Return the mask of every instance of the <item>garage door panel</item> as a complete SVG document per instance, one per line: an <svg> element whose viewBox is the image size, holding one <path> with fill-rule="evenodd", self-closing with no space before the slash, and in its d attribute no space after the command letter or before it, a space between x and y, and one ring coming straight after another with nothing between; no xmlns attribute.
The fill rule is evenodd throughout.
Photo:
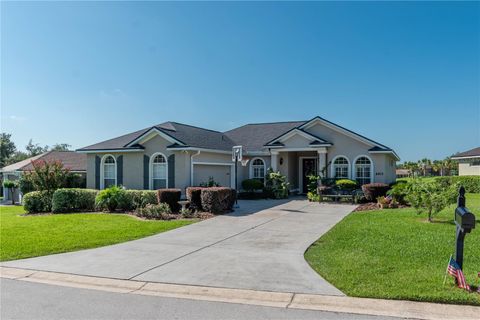
<svg viewBox="0 0 480 320"><path fill-rule="evenodd" d="M213 177L214 181L225 187L230 187L231 183L230 166L224 165L210 165L194 164L194 172L193 176L194 176L193 182L195 186L199 186L202 183L208 182L210 177Z"/></svg>

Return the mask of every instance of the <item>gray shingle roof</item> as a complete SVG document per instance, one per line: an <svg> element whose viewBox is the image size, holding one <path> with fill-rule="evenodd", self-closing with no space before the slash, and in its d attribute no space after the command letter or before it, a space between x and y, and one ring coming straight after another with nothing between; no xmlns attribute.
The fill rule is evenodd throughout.
<svg viewBox="0 0 480 320"><path fill-rule="evenodd" d="M476 157L480 156L480 147L479 147L460 153L455 154L452 158L469 157Z"/></svg>
<svg viewBox="0 0 480 320"><path fill-rule="evenodd" d="M64 167L72 171L86 171L87 156L84 154L71 151L51 151L44 153L7 166L1 169L2 172L21 171L28 171L33 170L32 161L60 161Z"/></svg>
<svg viewBox="0 0 480 320"><path fill-rule="evenodd" d="M248 124L238 128L225 132L225 134L237 144L242 145L249 151L260 151L266 143L280 136L288 131L305 123L307 121L294 121L290 122L263 123L253 124Z"/></svg>
<svg viewBox="0 0 480 320"><path fill-rule="evenodd" d="M158 130L176 140L169 148L175 148L190 147L230 151L234 145L243 145L247 152L256 151L262 151L267 143L272 142L272 146L280 146L282 145L273 143L275 139L296 128L302 131L299 127L311 121L307 121L297 121L248 124L225 132L221 132L197 127L176 122L166 122L121 136L79 149L78 151L113 150L116 149L142 149L143 147L139 144L128 146L136 141L138 138L152 130ZM372 151L394 151L385 146L368 139L378 145L370 150ZM319 141L316 144L329 142L314 136ZM345 129L350 132L355 133L349 130Z"/></svg>
<svg viewBox="0 0 480 320"><path fill-rule="evenodd" d="M79 149L79 151L98 150L129 149L138 149L143 147L138 145L136 146L126 147L127 145L152 129L155 128L185 145L185 146L221 150L230 150L234 144L232 140L227 136L220 132L175 122L165 122L152 127L147 128L118 137Z"/></svg>

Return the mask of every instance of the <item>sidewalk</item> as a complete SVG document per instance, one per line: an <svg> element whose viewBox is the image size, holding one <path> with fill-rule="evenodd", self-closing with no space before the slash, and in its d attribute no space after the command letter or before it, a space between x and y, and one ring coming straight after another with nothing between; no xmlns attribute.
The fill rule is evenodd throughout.
<svg viewBox="0 0 480 320"><path fill-rule="evenodd" d="M452 319L478 319L480 314L480 307L416 302L408 301L373 299L298 293L290 292L275 292L252 290L219 288L202 286L180 285L162 283L94 277L5 267L0 267L0 277L20 281L25 281L70 287L133 294L222 302L296 309L327 311L357 314L433 320Z"/></svg>

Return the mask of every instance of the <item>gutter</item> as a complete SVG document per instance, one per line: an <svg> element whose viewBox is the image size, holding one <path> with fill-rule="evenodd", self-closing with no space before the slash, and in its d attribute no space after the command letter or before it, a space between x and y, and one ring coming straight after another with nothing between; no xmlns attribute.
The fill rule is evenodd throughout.
<svg viewBox="0 0 480 320"><path fill-rule="evenodd" d="M194 175L193 170L193 164L194 166L193 159L194 157L200 155L201 151L199 150L198 149L197 153L191 155L190 158L190 186L193 186L193 179Z"/></svg>

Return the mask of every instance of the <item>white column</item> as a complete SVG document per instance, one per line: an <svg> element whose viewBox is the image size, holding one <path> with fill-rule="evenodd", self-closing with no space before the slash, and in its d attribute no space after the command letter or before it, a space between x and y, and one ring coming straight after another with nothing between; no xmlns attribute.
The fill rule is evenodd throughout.
<svg viewBox="0 0 480 320"><path fill-rule="evenodd" d="M278 152L276 151L272 151L271 154L271 167L273 171L277 171L278 157Z"/></svg>
<svg viewBox="0 0 480 320"><path fill-rule="evenodd" d="M325 176L323 176L322 171L326 166L327 164L326 160L327 152L326 148L320 148L322 149L317 149L318 157L318 173L322 178L326 178L328 175L328 170L325 171Z"/></svg>

